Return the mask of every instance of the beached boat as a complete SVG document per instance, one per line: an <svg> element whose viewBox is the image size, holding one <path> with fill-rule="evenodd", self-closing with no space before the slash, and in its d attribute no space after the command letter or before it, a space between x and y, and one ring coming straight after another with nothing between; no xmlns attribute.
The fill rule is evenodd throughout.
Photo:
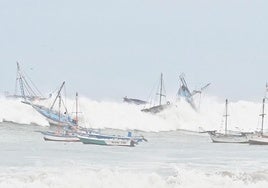
<svg viewBox="0 0 268 188"><path fill-rule="evenodd" d="M262 110L262 114L259 115L262 117L261 127L261 131L256 133L257 134L252 135L249 139L249 144L254 145L268 145L268 135L265 135L264 132L264 120L265 112L264 114L265 110L265 98L263 99Z"/></svg>
<svg viewBox="0 0 268 188"><path fill-rule="evenodd" d="M131 139L127 139L111 138L102 138L91 136L78 136L78 137L83 144L91 144L98 145L115 146L127 146L131 147L135 146L135 142Z"/></svg>
<svg viewBox="0 0 268 188"><path fill-rule="evenodd" d="M223 133L218 132L214 131L207 131L207 132L210 136L211 139L213 143L248 143L248 138L247 134L246 134L242 132L228 131L227 123L228 111L228 101L226 98L225 109L225 116L224 114L225 120L225 132Z"/></svg>
<svg viewBox="0 0 268 188"><path fill-rule="evenodd" d="M159 90L158 89L156 95L159 96L158 104L157 105L153 104L151 104L155 101L151 101L150 104L151 106L147 108L146 109L146 105L145 108L140 111L145 112L154 113L152 114L158 113L166 109L171 106L170 103L171 102L166 101L166 103L163 103L163 98L166 98L164 85L163 78L163 74L161 73L160 79Z"/></svg>

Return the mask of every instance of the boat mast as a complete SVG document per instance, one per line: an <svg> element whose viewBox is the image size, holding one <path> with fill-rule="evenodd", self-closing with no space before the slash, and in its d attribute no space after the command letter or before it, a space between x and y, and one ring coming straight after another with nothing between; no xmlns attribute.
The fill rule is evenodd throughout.
<svg viewBox="0 0 268 188"><path fill-rule="evenodd" d="M161 105L162 101L162 94L163 80L163 75L161 72L160 83L160 98L159 105Z"/></svg>
<svg viewBox="0 0 268 188"><path fill-rule="evenodd" d="M76 123L78 126L78 92L76 92Z"/></svg>
<svg viewBox="0 0 268 188"><path fill-rule="evenodd" d="M18 78L17 79L19 80L20 90L21 88L21 93L25 101L26 99L26 98L24 90L23 81L22 77L19 63L17 61L17 72Z"/></svg>
<svg viewBox="0 0 268 188"><path fill-rule="evenodd" d="M61 86L55 99L53 102L52 106L51 106L50 110L52 110L54 106L57 99L58 98L60 97L60 94L63 87L65 83L65 81L64 81ZM61 99L60 98L60 100L61 100Z"/></svg>
<svg viewBox="0 0 268 188"><path fill-rule="evenodd" d="M263 113L259 115L262 117L261 130L261 135L263 135L263 130L264 120L264 116L267 114L264 113L265 107L265 98L263 98L262 112Z"/></svg>
<svg viewBox="0 0 268 188"><path fill-rule="evenodd" d="M61 100L61 95L59 95L59 122L60 124L61 114L60 110L61 108L61 102L62 98Z"/></svg>
<svg viewBox="0 0 268 188"><path fill-rule="evenodd" d="M227 133L227 124L228 110L228 99L226 99L225 104L225 111L226 109L225 113L224 118L225 116L225 136Z"/></svg>

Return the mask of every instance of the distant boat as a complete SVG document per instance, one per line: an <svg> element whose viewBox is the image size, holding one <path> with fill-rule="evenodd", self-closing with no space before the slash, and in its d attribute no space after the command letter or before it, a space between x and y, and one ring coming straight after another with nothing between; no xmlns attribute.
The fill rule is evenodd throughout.
<svg viewBox="0 0 268 188"><path fill-rule="evenodd" d="M9 92L5 92L5 96L8 98L23 99L25 100L23 101L32 101L45 100L52 96L51 95L48 97L44 97L37 87L35 85L27 75L22 71L20 66L18 62L17 63L17 73L15 85L15 90L14 94L9 94ZM20 89L20 95L19 93L18 89L19 91Z"/></svg>
<svg viewBox="0 0 268 188"><path fill-rule="evenodd" d="M254 145L268 145L268 135L265 135L264 132L264 116L267 115L263 112L265 112L265 98L263 98L262 110L262 114L259 115L262 117L261 130L261 131L251 136L250 136L249 140L249 144Z"/></svg>
<svg viewBox="0 0 268 188"><path fill-rule="evenodd" d="M132 98L128 98L127 96L123 98L123 101L127 103L133 104L140 105L146 104L147 102L143 100Z"/></svg>
<svg viewBox="0 0 268 188"><path fill-rule="evenodd" d="M154 105L148 108L145 108L140 111L144 112L154 113L158 113L164 110L170 106L170 102L163 103L163 98L166 98L166 94L164 93L165 91L163 79L163 74L161 73L160 79L160 83L158 89L159 87L159 91L157 91L156 95L159 96L158 103L157 105ZM152 100L151 104L153 102Z"/></svg>
<svg viewBox="0 0 268 188"><path fill-rule="evenodd" d="M224 116L225 118L225 132L223 133L219 133L215 131L207 131L207 132L210 136L211 140L215 143L248 143L248 138L246 133L232 131L228 131L227 125L228 109L228 101L226 98L225 108L226 112Z"/></svg>
<svg viewBox="0 0 268 188"><path fill-rule="evenodd" d="M183 74L182 74L179 76L180 80L180 87L178 91L178 96L184 98L185 98L185 99L190 105L194 110L198 110L197 109L193 96L199 93L200 94L211 84L209 83L204 86L199 90L194 90L191 92L186 82Z"/></svg>
<svg viewBox="0 0 268 188"><path fill-rule="evenodd" d="M48 108L44 106L31 103L23 102L30 105L38 112L46 118L50 125L55 126L77 126L78 122L77 121L77 112L76 114L76 118L72 118L68 113L67 109L62 99L61 95L61 91L65 84L65 82L63 82L58 92L56 97L53 102L52 106L49 108ZM58 99L58 108L56 111L54 108L55 104ZM64 109L64 111L62 114L61 109L63 105ZM76 92L76 100L77 102L78 95Z"/></svg>

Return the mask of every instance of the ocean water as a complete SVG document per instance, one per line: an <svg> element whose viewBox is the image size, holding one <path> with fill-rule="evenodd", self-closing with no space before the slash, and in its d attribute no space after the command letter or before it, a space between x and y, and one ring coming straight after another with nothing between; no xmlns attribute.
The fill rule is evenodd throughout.
<svg viewBox="0 0 268 188"><path fill-rule="evenodd" d="M222 116L224 109L224 101L219 101L214 98L209 98L202 103L199 113L194 111L183 101L178 102L170 109L155 116L139 112L142 107L116 102L98 102L84 98L80 99L80 109L83 113L81 122L82 126L98 128L105 132L110 132L114 134L127 134L127 130L132 130L134 134L145 136L149 140L134 147L120 147L89 145L84 145L80 143L69 143L45 142L39 131L50 129L45 119L28 106L17 101L0 98L0 118L5 120L0 123L0 188L19 187L62 187L66 188L101 187L116 188L120 187L129 188L140 187L173 188L177 187L185 188L202 187L206 188L223 187L250 187L259 188L268 186L268 146L253 146L246 144L213 144L207 134L197 133L201 130L221 129L223 127ZM259 126L259 115L262 104L244 101L230 103L230 128L242 130L256 130ZM72 109L73 100L68 100L69 108Z"/></svg>

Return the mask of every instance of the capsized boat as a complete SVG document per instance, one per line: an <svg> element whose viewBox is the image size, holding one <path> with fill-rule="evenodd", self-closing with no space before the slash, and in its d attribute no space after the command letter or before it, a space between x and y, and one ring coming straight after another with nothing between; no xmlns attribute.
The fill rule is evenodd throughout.
<svg viewBox="0 0 268 188"><path fill-rule="evenodd" d="M166 95L164 93L165 91L163 79L163 74L161 73L160 79L160 83L158 89L159 87L159 91L155 94L159 96L159 100L157 105L154 105L150 107L142 109L141 111L143 112L147 112L155 114L160 112L166 109L171 106L170 102L163 103L163 97L166 98ZM151 103L152 105L152 102Z"/></svg>
<svg viewBox="0 0 268 188"><path fill-rule="evenodd" d="M197 111L199 109L196 106L194 99L194 97L196 94L200 94L211 84L209 83L204 86L199 89L201 90L194 90L191 92L188 86L184 77L184 74L182 74L179 76L180 82L180 87L178 91L178 96L185 99L190 105L193 109Z"/></svg>
<svg viewBox="0 0 268 188"><path fill-rule="evenodd" d="M253 135L249 138L249 144L254 145L268 145L268 135L266 134L264 134L264 120L265 112L264 114L265 110L265 98L263 98L262 112L263 113L259 115L262 117L261 130L261 131Z"/></svg>
<svg viewBox="0 0 268 188"><path fill-rule="evenodd" d="M224 114L225 120L225 132L223 133L216 132L215 130L213 131L207 131L207 132L210 136L211 139L213 143L248 143L248 138L247 134L246 134L242 132L228 131L227 125L228 109L228 101L226 98L225 107L225 116Z"/></svg>
<svg viewBox="0 0 268 188"><path fill-rule="evenodd" d="M97 145L114 146L124 146L133 147L135 146L135 142L131 139L127 139L113 138L102 138L91 136L81 136L79 135L78 137L83 144L92 144Z"/></svg>

